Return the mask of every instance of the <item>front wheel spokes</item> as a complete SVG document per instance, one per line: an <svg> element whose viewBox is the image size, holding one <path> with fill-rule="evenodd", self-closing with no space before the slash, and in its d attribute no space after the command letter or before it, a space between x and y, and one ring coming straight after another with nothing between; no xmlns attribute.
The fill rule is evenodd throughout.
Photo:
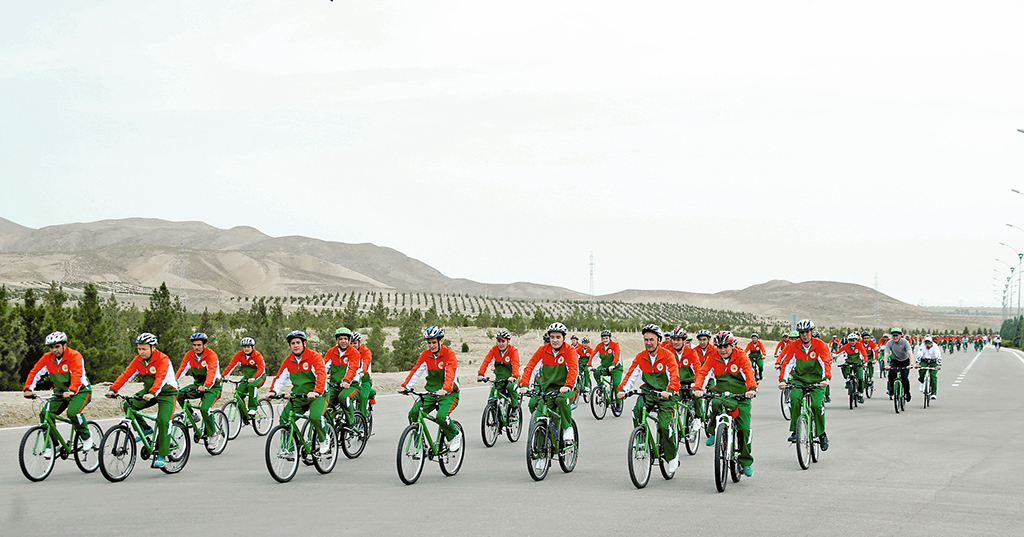
<svg viewBox="0 0 1024 537"><path fill-rule="evenodd" d="M263 436L267 434L273 425L275 417L274 407L270 401L264 398L259 400L257 405L255 417L251 421L254 431L259 436Z"/></svg>
<svg viewBox="0 0 1024 537"><path fill-rule="evenodd" d="M181 471L187 463L190 455L191 445L191 438L189 437L187 428L183 423L172 421L168 433L168 452L165 463L161 470L166 473L173 474Z"/></svg>
<svg viewBox="0 0 1024 537"><path fill-rule="evenodd" d="M632 482L637 489L644 488L648 483L650 478L652 463L652 455L649 447L648 432L647 428L642 425L636 427L631 434L627 453L629 474Z"/></svg>
<svg viewBox="0 0 1024 537"><path fill-rule="evenodd" d="M89 420L86 424L90 433L90 438L93 443L93 447L88 450L82 450L83 441L76 432L73 436L74 450L75 448L74 456L76 463L81 471L85 473L92 473L99 467L100 449L100 445L103 435L103 431L97 423Z"/></svg>
<svg viewBox="0 0 1024 537"><path fill-rule="evenodd" d="M419 424L414 424L407 427L400 438L397 454L397 469L401 481L407 485L415 483L421 475L426 456L423 436Z"/></svg>
<svg viewBox="0 0 1024 537"><path fill-rule="evenodd" d="M107 480L113 482L119 482L126 478L131 472L135 464L137 447L134 438L134 433L126 424L120 424L110 429L103 435L100 445L100 468L102 473Z"/></svg>
<svg viewBox="0 0 1024 537"><path fill-rule="evenodd" d="M57 455L54 444L48 433L48 427L38 425L29 429L22 438L19 454L19 462L23 473L30 481L40 481L46 478L51 472Z"/></svg>
<svg viewBox="0 0 1024 537"><path fill-rule="evenodd" d="M271 430L267 438L265 452L265 458L269 473L277 481L282 483L291 480L294 476L298 468L299 452L295 437L290 426L280 425Z"/></svg>

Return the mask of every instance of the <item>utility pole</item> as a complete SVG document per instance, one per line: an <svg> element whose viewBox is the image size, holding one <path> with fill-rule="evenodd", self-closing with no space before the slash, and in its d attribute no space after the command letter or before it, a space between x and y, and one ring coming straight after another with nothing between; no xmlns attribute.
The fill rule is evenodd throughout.
<svg viewBox="0 0 1024 537"><path fill-rule="evenodd" d="M874 323L876 327L880 327L879 320L879 309L878 276L877 271L874 276L874 287L875 291L874 302Z"/></svg>
<svg viewBox="0 0 1024 537"><path fill-rule="evenodd" d="M187 311L187 303L188 297L185 285L185 252L184 245L181 245L179 252L178 260L179 276L179 295L183 306Z"/></svg>
<svg viewBox="0 0 1024 537"><path fill-rule="evenodd" d="M593 251L590 251L589 262L589 286L590 302L591 310L593 313L594 307L594 299L595 295L594 284L594 264Z"/></svg>

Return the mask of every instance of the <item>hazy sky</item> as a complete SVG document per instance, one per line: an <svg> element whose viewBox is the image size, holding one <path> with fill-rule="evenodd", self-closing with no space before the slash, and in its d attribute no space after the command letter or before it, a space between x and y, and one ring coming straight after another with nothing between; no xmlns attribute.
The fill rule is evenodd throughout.
<svg viewBox="0 0 1024 537"><path fill-rule="evenodd" d="M996 271L1017 257L999 241L1024 252L1024 219L1024 172L1024 78L1024 3L1020 2L776 2L470 2L304 1L300 2L3 2L0 10L0 216L30 227L133 216L205 221L220 228L250 225L272 236L303 235L343 242L369 242L397 249L452 276L488 282L532 281L588 291L588 252L594 251L596 293L636 288L716 292L776 279L845 281L871 285L877 272L880 291L905 301L933 305L998 305Z"/></svg>

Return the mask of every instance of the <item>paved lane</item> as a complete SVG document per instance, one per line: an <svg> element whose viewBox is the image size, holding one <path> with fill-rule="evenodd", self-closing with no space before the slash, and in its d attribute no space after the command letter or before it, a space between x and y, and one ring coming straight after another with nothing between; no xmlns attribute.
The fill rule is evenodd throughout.
<svg viewBox="0 0 1024 537"><path fill-rule="evenodd" d="M460 474L447 479L429 462L417 485L404 486L395 470L395 447L413 398L386 395L378 399L375 433L361 459L341 459L333 473L322 477L312 467L301 467L293 482L279 485L268 476L264 461L264 440L245 430L220 457L210 457L200 446L182 473L169 477L141 462L124 483L108 484L99 473L83 476L71 461L58 461L52 475L42 483L29 483L19 472L16 449L24 430L0 430L0 534L118 534L177 535L204 525L228 536L246 529L257 535L275 533L387 535L400 530L432 535L564 535L568 532L602 535L643 529L659 536L708 528L711 533L786 535L812 533L854 535L1018 534L1024 498L1018 479L1024 472L1019 455L1024 449L1024 396L1019 388L1024 377L1024 359L1007 350L983 352L956 388L952 384L977 353L961 352L944 358L938 401L923 411L915 379L913 400L906 413L895 415L884 391L853 412L834 402L825 414L832 448L807 471L800 470L778 407L778 389L767 381L753 407L754 476L717 493L713 484L712 451L703 445L695 457L684 456L675 480L665 482L656 469L646 490L633 489L626 468L625 446L631 426L629 414L597 422L583 406L576 411L582 446L577 470L565 476L555 465L545 482L533 483L525 469L525 437L513 445L503 438L489 450L479 440L479 418L487 394L463 371L464 395L455 414L468 433L466 459Z"/></svg>

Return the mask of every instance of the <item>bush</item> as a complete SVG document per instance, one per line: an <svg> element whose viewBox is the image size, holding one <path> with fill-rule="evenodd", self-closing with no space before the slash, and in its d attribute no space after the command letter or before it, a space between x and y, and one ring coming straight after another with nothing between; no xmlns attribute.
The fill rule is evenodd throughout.
<svg viewBox="0 0 1024 537"><path fill-rule="evenodd" d="M467 342L463 342L461 348L461 352L466 353L468 353L470 350L469 346Z"/></svg>

